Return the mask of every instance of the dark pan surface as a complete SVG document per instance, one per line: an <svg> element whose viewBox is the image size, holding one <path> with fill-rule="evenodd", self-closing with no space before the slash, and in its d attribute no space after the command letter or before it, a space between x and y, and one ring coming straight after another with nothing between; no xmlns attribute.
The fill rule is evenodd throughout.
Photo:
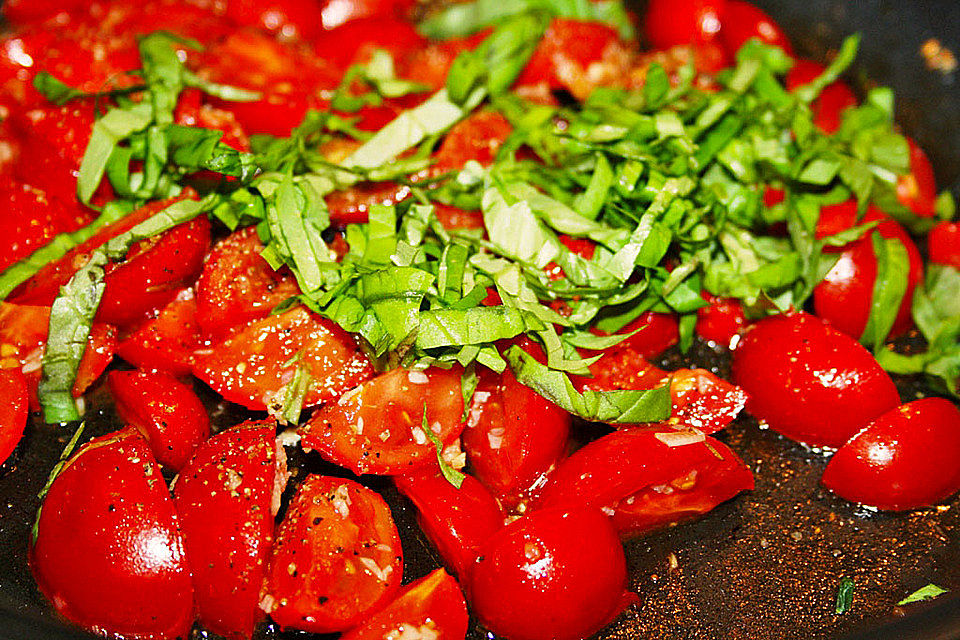
<svg viewBox="0 0 960 640"><path fill-rule="evenodd" d="M817 484L826 460L743 418L721 436L755 470L757 490L723 505L705 518L627 544L633 587L642 600L598 638L735 639L841 638L876 640L883 638L938 640L960 638L960 500L907 514L874 514L827 495ZM870 79L895 87L900 123L929 152L941 184L960 196L960 78L927 69L919 54L920 44L932 36L960 54L960 4L954 0L927 2L804 0L757 1L792 35L800 53L823 59L847 32L863 32L862 54L850 79L863 85ZM0 638L66 640L90 638L60 622L36 589L26 566L26 551L38 493L70 433L35 423L0 476ZM436 558L418 531L412 508L381 479L367 483L385 493L401 530L406 558L405 577L409 582L436 567ZM87 434L92 437L119 426L103 389L91 399ZM723 372L725 360L699 344L686 359L672 353L665 358L670 367L693 362ZM900 608L894 603L931 581L952 592L934 601ZM855 581L853 605L845 615L834 614L834 601L841 578ZM311 456L298 456L302 472L343 473ZM221 407L215 419L222 427L240 421L245 415ZM307 634L280 634L267 626L258 633L261 638L307 639ZM904 401L924 392L911 380L900 381ZM468 637L478 640L488 635L475 626ZM207 393L209 407L217 400Z"/></svg>

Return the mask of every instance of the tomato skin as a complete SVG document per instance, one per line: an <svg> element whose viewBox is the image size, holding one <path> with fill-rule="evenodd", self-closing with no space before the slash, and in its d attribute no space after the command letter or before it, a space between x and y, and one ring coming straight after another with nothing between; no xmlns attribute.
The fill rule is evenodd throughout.
<svg viewBox="0 0 960 640"><path fill-rule="evenodd" d="M466 603L457 581L442 569L437 569L426 576L406 586L395 600L359 626L341 635L339 640L382 640L397 632L402 635L407 629L421 630L426 629L436 634L437 640L462 640L467 633L469 621Z"/></svg>
<svg viewBox="0 0 960 640"><path fill-rule="evenodd" d="M856 96L847 84L839 80L824 88L818 97L811 106L813 114L814 123L826 133L834 133L839 129L843 110L858 104ZM791 90L808 83L823 73L825 66L813 61L798 58L786 77L785 82L787 89Z"/></svg>
<svg viewBox="0 0 960 640"><path fill-rule="evenodd" d="M619 333L635 333L612 348L616 350L631 350L646 358L652 358L659 355L679 341L679 324L676 314L646 312L620 330ZM594 333L602 333L598 331Z"/></svg>
<svg viewBox="0 0 960 640"><path fill-rule="evenodd" d="M723 346L729 346L731 342L743 329L747 323L742 305L738 299L717 297L702 291L702 295L711 305L697 309L696 333L706 341Z"/></svg>
<svg viewBox="0 0 960 640"><path fill-rule="evenodd" d="M13 24L23 24L44 19L62 11L71 11L82 7L86 4L86 0L6 0L2 6L3 16Z"/></svg>
<svg viewBox="0 0 960 640"><path fill-rule="evenodd" d="M927 237L929 259L931 263L952 266L960 271L960 223L952 222L941 222L934 226L930 231Z"/></svg>
<svg viewBox="0 0 960 640"><path fill-rule="evenodd" d="M4 463L11 455L16 448L23 434L28 415L29 401L27 382L19 367L0 368L0 464Z"/></svg>
<svg viewBox="0 0 960 640"><path fill-rule="evenodd" d="M788 38L781 28L766 12L747 0L726 0L722 9L720 37L729 56L733 58L742 45L752 38L758 38L761 42L779 47L789 55L793 56L793 49Z"/></svg>
<svg viewBox="0 0 960 640"><path fill-rule="evenodd" d="M144 371L158 371L182 377L190 374L193 361L193 352L197 347L200 339L199 330L196 320L196 300L192 289L187 288L180 291L171 302L157 313L156 317L148 319L118 344L115 354Z"/></svg>
<svg viewBox="0 0 960 640"><path fill-rule="evenodd" d="M460 381L461 371L455 368L448 370L433 368L422 371L409 371L399 368L379 375L344 393L336 403L329 403L318 410L300 431L304 448L317 449L325 459L352 470L358 474L402 474L421 468L438 466L435 446L422 430L424 411L431 429L446 449L452 446L458 449L458 438L464 426L461 420L463 405Z"/></svg>
<svg viewBox="0 0 960 640"><path fill-rule="evenodd" d="M746 410L786 437L814 446L839 447L870 421L900 403L896 388L888 375L865 348L821 319L804 313L766 317L747 331L734 353L730 379L750 395Z"/></svg>
<svg viewBox="0 0 960 640"><path fill-rule="evenodd" d="M186 638L193 621L193 590L174 507L165 482L144 438L130 428L92 440L81 447L57 476L46 495L38 521L38 534L29 551L30 565L37 584L61 615L86 629L104 635L131 638Z"/></svg>
<svg viewBox="0 0 960 640"><path fill-rule="evenodd" d="M331 322L313 315L303 307L297 308L253 322L223 341L198 350L194 354L193 373L226 399L254 410L278 410L287 383L292 379L298 366L304 366L312 377L304 402L305 408L335 397L371 376L373 372L370 362L357 348L354 339ZM297 363L290 362L298 352L302 355Z"/></svg>
<svg viewBox="0 0 960 640"><path fill-rule="evenodd" d="M753 490L754 484L752 473L737 455L720 441L690 432L660 429L629 428L616 431L587 444L560 464L543 487L536 508L568 507L605 509L619 535L626 538L703 514L743 491ZM681 435L690 435L690 443L672 447L667 442Z"/></svg>
<svg viewBox="0 0 960 640"><path fill-rule="evenodd" d="M399 537L388 507L378 494L350 480L315 475L307 477L296 493L278 529L267 574L266 590L269 614L282 629L292 628L319 633L342 631L355 626L370 614L390 601L400 586L403 564Z"/></svg>
<svg viewBox="0 0 960 640"><path fill-rule="evenodd" d="M434 175L461 170L468 160L473 160L487 166L493 162L499 149L512 131L512 126L501 113L490 110L482 110L475 112L453 126L444 138L435 156L437 162L430 168L430 173Z"/></svg>
<svg viewBox="0 0 960 640"><path fill-rule="evenodd" d="M266 2L255 0L229 0L227 12L231 19L241 25L257 27L277 34L284 38L312 38L323 30L320 12L320 2L316 0L270 0Z"/></svg>
<svg viewBox="0 0 960 640"><path fill-rule="evenodd" d="M442 474L434 469L395 477L394 481L399 491L413 502L419 513L418 521L426 536L438 551L445 562L462 581L466 578L484 543L504 525L504 516L497 502L480 482L471 475L465 475L463 483L459 489L450 484Z"/></svg>
<svg viewBox="0 0 960 640"><path fill-rule="evenodd" d="M606 48L619 42L617 32L608 25L599 22L566 18L553 18L528 63L515 82L519 85L534 84L544 81L550 89L567 88L575 82L577 76L583 75L591 63L601 61Z"/></svg>
<svg viewBox="0 0 960 640"><path fill-rule="evenodd" d="M410 22L399 20L393 16L369 16L352 20L324 32L314 39L312 43L317 55L331 62L344 73L351 64L367 62L374 49L383 49L392 54L395 60L426 45L426 39L418 33Z"/></svg>
<svg viewBox="0 0 960 640"><path fill-rule="evenodd" d="M194 583L197 615L204 627L215 633L237 640L250 638L256 625L264 615L259 606L260 592L273 539L274 516L279 506L279 493L286 481L285 456L275 440L275 423L271 421L242 423L217 434L202 444L178 477L174 489L174 498Z"/></svg>
<svg viewBox="0 0 960 640"><path fill-rule="evenodd" d="M896 193L898 201L917 215L923 217L935 217L936 183L932 166L925 152L912 138L906 137L910 153L910 172L904 175L899 176L896 185Z"/></svg>
<svg viewBox="0 0 960 640"><path fill-rule="evenodd" d="M88 220L89 215L78 206L70 206L54 196L35 186L10 179L2 179L0 183L0 196L6 204L6 210L0 218L0 236L7 238L9 243L0 258L0 270L5 269L50 242L56 234L73 230Z"/></svg>
<svg viewBox="0 0 960 640"><path fill-rule="evenodd" d="M514 640L577 640L591 635L613 619L628 605L637 600L636 595L626 591L627 573L623 549L608 519L595 509L553 508L530 513L509 524L489 539L472 571L469 591L474 612L482 624L496 634Z"/></svg>
<svg viewBox="0 0 960 640"><path fill-rule="evenodd" d="M748 399L747 392L705 369L689 369L683 368L669 372L672 409L670 420L687 427L692 427L706 434L711 434L722 429L732 422L743 409Z"/></svg>
<svg viewBox="0 0 960 640"><path fill-rule="evenodd" d="M325 29L332 29L350 21L368 17L391 17L402 18L407 17L416 4L416 0L321 0L321 9L322 23Z"/></svg>
<svg viewBox="0 0 960 640"><path fill-rule="evenodd" d="M645 39L654 49L666 49L678 45L711 43L717 39L721 31L722 17L726 9L727 2L723 0L651 0L647 5L646 13L642 22Z"/></svg>
<svg viewBox="0 0 960 640"><path fill-rule="evenodd" d="M956 463L960 456L960 408L944 398L926 398L906 403L881 415L853 437L833 455L822 477L822 484L842 498L886 510L907 510L933 505L960 490L960 466Z"/></svg>

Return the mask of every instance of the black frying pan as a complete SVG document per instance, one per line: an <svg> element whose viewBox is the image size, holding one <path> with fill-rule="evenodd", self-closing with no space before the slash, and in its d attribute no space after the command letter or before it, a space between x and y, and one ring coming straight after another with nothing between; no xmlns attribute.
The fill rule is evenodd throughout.
<svg viewBox="0 0 960 640"><path fill-rule="evenodd" d="M905 514L871 514L826 494L817 484L826 461L743 418L721 435L753 467L757 477L757 491L723 505L703 519L628 543L631 582L642 600L597 638L660 638L681 639L752 638L960 639L960 498L942 507ZM863 32L861 55L849 78L861 87L873 81L891 85L897 93L898 122L930 153L940 185L960 196L960 76L928 70L919 54L920 45L932 36L960 55L960 1L944 0L923 2L810 0L756 0L788 31L800 53L823 59L846 33ZM0 639L82 640L91 637L61 622L37 591L24 561L30 525L37 506L36 495L69 434L35 423L0 476ZM412 508L381 479L367 483L386 494L402 533L408 581L425 574L438 563L416 526ZM91 437L120 426L102 389L92 397L88 433ZM664 357L668 367L694 362L723 372L725 360L701 344L685 357L673 352ZM895 602L931 581L952 591L931 603L897 607ZM843 615L834 614L834 601L841 578L855 580L853 606ZM342 473L314 458L294 457L309 472ZM914 380L899 380L905 401L925 392ZM269 626L259 630L260 638L307 638L307 634L281 634ZM229 408L218 420L223 427L243 419L242 414ZM474 626L469 637L478 640L487 634ZM207 393L210 406L217 400Z"/></svg>

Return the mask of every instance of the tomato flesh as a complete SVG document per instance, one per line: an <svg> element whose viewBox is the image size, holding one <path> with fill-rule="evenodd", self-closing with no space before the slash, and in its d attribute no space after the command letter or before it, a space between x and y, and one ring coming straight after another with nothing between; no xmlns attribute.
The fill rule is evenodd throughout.
<svg viewBox="0 0 960 640"><path fill-rule="evenodd" d="M932 263L950 266L960 271L960 223L942 222L936 225L930 230L927 240L929 261Z"/></svg>
<svg viewBox="0 0 960 640"><path fill-rule="evenodd" d="M197 304L193 290L188 288L178 292L175 298L157 313L156 317L149 318L129 335L122 339L117 347L116 354L128 362L145 371L160 371L176 376L185 376L190 374L193 361L193 352L197 349L200 338L196 317Z"/></svg>
<svg viewBox="0 0 960 640"><path fill-rule="evenodd" d="M0 464L4 463L11 455L16 448L23 434L28 415L29 401L27 382L19 367L0 368Z"/></svg>

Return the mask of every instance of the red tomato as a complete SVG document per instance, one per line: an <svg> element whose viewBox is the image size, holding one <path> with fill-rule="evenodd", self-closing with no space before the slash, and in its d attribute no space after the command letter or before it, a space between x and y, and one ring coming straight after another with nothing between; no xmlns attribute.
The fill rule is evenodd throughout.
<svg viewBox="0 0 960 640"><path fill-rule="evenodd" d="M293 379L298 366L305 368L311 379L303 406L312 406L337 396L372 375L372 367L367 357L358 351L354 339L331 322L315 316L301 306L276 316L271 316L248 325L224 341L195 352L193 373L226 399L251 409L277 411L282 407L286 386Z"/></svg>
<svg viewBox="0 0 960 640"><path fill-rule="evenodd" d="M27 381L18 366L10 368L0 368L0 464L4 463L11 455L22 437L28 416L29 400Z"/></svg>
<svg viewBox="0 0 960 640"><path fill-rule="evenodd" d="M71 11L81 8L86 4L86 0L6 0L2 6L2 13L6 19L15 24L21 24L44 19L62 11Z"/></svg>
<svg viewBox="0 0 960 640"><path fill-rule="evenodd" d="M467 161L474 160L483 165L491 164L503 143L512 131L512 126L500 113L488 110L482 110L473 113L453 126L445 136L435 156L436 162L430 170L431 174L436 175L461 169Z"/></svg>
<svg viewBox="0 0 960 640"><path fill-rule="evenodd" d="M457 581L442 569L437 569L426 576L408 585L392 603L372 616L362 624L340 636L340 640L380 640L393 637L409 637L432 638L439 640L459 640L465 637L469 621L466 603Z"/></svg>
<svg viewBox="0 0 960 640"><path fill-rule="evenodd" d="M960 271L960 223L942 222L934 226L930 231L927 238L929 259L931 263L952 266Z"/></svg>
<svg viewBox="0 0 960 640"><path fill-rule="evenodd" d="M746 404L748 396L744 390L704 369L684 369L669 371L672 403L671 421L687 427L691 427L708 434L721 430L734 420Z"/></svg>
<svg viewBox="0 0 960 640"><path fill-rule="evenodd" d="M628 605L637 601L636 595L627 591L627 571L622 547L608 519L595 509L563 509L555 508L530 513L508 525L490 538L483 548L471 575L469 590L474 612L482 624L495 634L515 640L576 640L590 636L612 620Z"/></svg>
<svg viewBox="0 0 960 640"><path fill-rule="evenodd" d="M588 367L593 377L570 375L571 380L578 391L599 391L651 389L659 385L667 373L648 362L640 353L632 349L613 349L602 352L601 358Z"/></svg>
<svg viewBox="0 0 960 640"><path fill-rule="evenodd" d="M485 369L481 374L481 381L475 392L467 426L463 433L463 446L474 474L507 508L512 508L525 499L529 491L564 455L568 442L571 419L568 413L516 380L511 370L507 368L498 376Z"/></svg>
<svg viewBox="0 0 960 640"><path fill-rule="evenodd" d="M841 117L843 110L849 107L856 106L858 102L856 96L846 83L838 80L825 88L811 106L813 114L814 123L826 133L835 133L841 124ZM785 79L786 87L791 90L808 83L822 74L825 69L823 65L809 60L797 59Z"/></svg>
<svg viewBox="0 0 960 640"><path fill-rule="evenodd" d="M560 464L543 487L537 507L588 507L600 509L611 516L615 528L621 536L628 537L701 515L743 491L752 490L755 484L751 472L735 453L721 442L694 431L658 430L630 428L611 433L583 447Z"/></svg>
<svg viewBox="0 0 960 640"><path fill-rule="evenodd" d="M756 38L767 44L778 46L788 54L793 56L793 50L788 38L781 28L766 12L747 0L726 0L723 7L721 16L722 26L720 33L721 39L730 57L733 58L742 45L752 38Z"/></svg>
<svg viewBox="0 0 960 640"><path fill-rule="evenodd" d="M434 203L434 212L438 220L443 227L449 230L457 228L479 229L484 227L482 213L478 210L465 210L453 206L440 203Z"/></svg>
<svg viewBox="0 0 960 640"><path fill-rule="evenodd" d="M886 510L908 510L935 504L960 490L960 411L954 403L942 398L926 398L901 405L882 414L842 446L831 459L822 478L823 485L845 499Z"/></svg>
<svg viewBox="0 0 960 640"><path fill-rule="evenodd" d="M552 89L570 88L575 87L591 65L602 60L606 51L620 44L616 31L610 26L599 22L565 18L553 18L523 71L517 79L516 84L523 85L544 82Z"/></svg>
<svg viewBox="0 0 960 640"><path fill-rule="evenodd" d="M217 243L207 257L197 285L196 320L204 334L216 337L225 336L232 329L269 315L275 306L291 297L299 295L300 291L295 279L288 269L275 270L260 256L263 246L258 236L254 225L235 232Z"/></svg>
<svg viewBox="0 0 960 640"><path fill-rule="evenodd" d="M179 471L189 460L198 446L210 436L210 426L205 407L192 389L168 374L131 371L112 371L108 376L108 384L119 415L125 423L134 427L146 437L158 462L172 470Z"/></svg>
<svg viewBox="0 0 960 640"><path fill-rule="evenodd" d="M321 11L323 27L327 29L332 29L347 22L367 17L409 17L410 13L416 5L416 0L321 0L322 7Z"/></svg>
<svg viewBox="0 0 960 640"><path fill-rule="evenodd" d="M718 39L721 29L721 22L727 6L726 0L650 0L647 5L646 13L643 20L643 32L647 42L655 49L666 49L678 45L710 43Z"/></svg>
<svg viewBox="0 0 960 640"><path fill-rule="evenodd" d="M697 309L697 319L695 330L700 337L711 343L726 347L730 345L732 340L743 330L747 323L742 305L737 298L718 298L704 291L700 294L709 302L710 306Z"/></svg>
<svg viewBox="0 0 960 640"><path fill-rule="evenodd" d="M400 20L395 17L382 15L355 19L322 33L312 41L317 55L333 63L335 67L345 72L350 65L366 63L375 49L382 49L387 51L397 60L408 53L426 46L427 40L418 33L410 22Z"/></svg>
<svg viewBox="0 0 960 640"><path fill-rule="evenodd" d="M839 260L814 290L813 299L816 314L830 322L833 326L856 339L861 336L868 322L877 272L877 263L870 234L835 250L841 251ZM908 254L909 266L907 288L889 335L896 336L907 331L912 325L911 307L914 289L923 276L923 262L918 250L904 228L874 207L870 207L861 222L882 221L875 229L883 238L895 238L903 244ZM851 200L840 204L822 207L815 235L820 238L856 225L857 203Z"/></svg>
<svg viewBox="0 0 960 640"><path fill-rule="evenodd" d="M269 614L280 627L322 633L342 631L353 627L389 602L400 586L403 566L400 540L388 507L379 495L355 482L339 478L311 475L306 478L294 497L276 533L276 539L267 573L265 604Z"/></svg>
<svg viewBox="0 0 960 640"><path fill-rule="evenodd" d="M0 183L0 196L6 204L5 212L0 218L0 236L9 239L6 249L0 256L0 270L5 269L50 242L56 234L73 230L89 221L89 215L81 207L68 205L56 197L37 187L5 178Z"/></svg>
<svg viewBox="0 0 960 640"><path fill-rule="evenodd" d="M466 578L484 543L504 525L504 517L497 502L477 479L467 474L459 489L450 484L438 471L430 470L394 477L398 490L413 502L419 513L418 520L426 536L438 551L445 562L462 580Z"/></svg>
<svg viewBox="0 0 960 640"><path fill-rule="evenodd" d="M176 376L190 375L193 362L193 352L198 346L200 338L196 317L197 304L192 289L187 288L180 291L175 298L154 317L147 320L119 343L116 352L121 358L143 370L164 372Z"/></svg>
<svg viewBox="0 0 960 640"><path fill-rule="evenodd" d="M906 137L910 152L910 172L898 177L896 188L896 193L898 201L917 215L923 217L935 217L936 184L932 165L922 148L911 137Z"/></svg>
<svg viewBox="0 0 960 640"><path fill-rule="evenodd" d="M646 358L652 358L659 355L679 341L679 323L676 315L650 312L646 312L622 328L619 333L634 333L614 347L615 350L631 350Z"/></svg>
<svg viewBox="0 0 960 640"><path fill-rule="evenodd" d="M463 404L460 382L461 370L435 368L419 371L398 368L379 375L342 395L338 401L321 407L301 430L302 444L305 448L318 450L325 458L356 473L397 474L437 465L435 446L422 429L425 410L429 427L444 446L444 455L461 456L458 438L464 426L461 420Z"/></svg>
<svg viewBox="0 0 960 640"><path fill-rule="evenodd" d="M433 90L438 90L445 86L447 74L455 58L464 50L472 50L484 40L490 33L491 29L485 29L465 38L453 38L440 41L430 42L425 46L411 52L398 61L397 68L397 76L426 85Z"/></svg>
<svg viewBox="0 0 960 640"><path fill-rule="evenodd" d="M240 25L258 27L277 34L284 38L313 38L323 30L320 12L321 4L320 0L270 0L266 2L259 0L228 0L227 13L231 19Z"/></svg>
<svg viewBox="0 0 960 640"><path fill-rule="evenodd" d="M222 131L224 135L220 141L239 151L250 151L248 137L232 112L204 103L205 95L198 89L186 89L180 94L174 115L175 123L187 126L193 126Z"/></svg>
<svg viewBox="0 0 960 640"><path fill-rule="evenodd" d="M813 446L839 447L871 420L899 404L899 397L893 382L868 351L854 340L820 319L804 313L768 317L758 322L747 331L734 353L730 378L750 395L746 410L781 434Z"/></svg>
<svg viewBox="0 0 960 640"><path fill-rule="evenodd" d="M62 615L85 629L115 638L186 638L193 621L193 589L173 504L164 480L146 441L134 430L128 429L89 441L78 450L49 487L38 518L37 536L30 547L30 565L39 588Z"/></svg>
<svg viewBox="0 0 960 640"><path fill-rule="evenodd" d="M275 440L275 423L271 421L243 423L215 435L203 444L177 478L174 488L174 498L194 583L197 615L204 628L234 640L250 638L256 625L264 615L259 606L261 588L273 538L274 518L279 506L279 495L286 482L285 456Z"/></svg>
<svg viewBox="0 0 960 640"><path fill-rule="evenodd" d="M391 182L363 182L350 188L333 192L326 197L327 206L333 223L343 225L354 223L366 223L370 206L377 204L390 205L396 204L404 200L411 195L411 187Z"/></svg>

